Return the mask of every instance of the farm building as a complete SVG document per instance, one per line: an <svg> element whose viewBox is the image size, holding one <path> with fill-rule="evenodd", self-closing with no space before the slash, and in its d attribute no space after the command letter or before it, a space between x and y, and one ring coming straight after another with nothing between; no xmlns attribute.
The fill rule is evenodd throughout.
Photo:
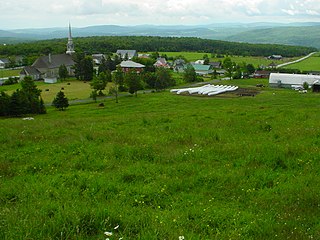
<svg viewBox="0 0 320 240"><path fill-rule="evenodd" d="M306 82L310 86L312 86L315 82L320 80L320 76L314 75L293 74L273 73L271 73L269 79L269 83L270 87L279 87L290 88L293 86L298 85L302 85Z"/></svg>
<svg viewBox="0 0 320 240"><path fill-rule="evenodd" d="M211 65L194 64L193 64L192 65L192 66L195 70L196 74L201 75L206 75L211 74L213 73L213 69Z"/></svg>
<svg viewBox="0 0 320 240"><path fill-rule="evenodd" d="M122 67L122 71L126 73L130 71L134 71L138 73L141 73L145 67L146 66L139 63L134 62L130 60L127 61L122 61L120 64L121 69Z"/></svg>

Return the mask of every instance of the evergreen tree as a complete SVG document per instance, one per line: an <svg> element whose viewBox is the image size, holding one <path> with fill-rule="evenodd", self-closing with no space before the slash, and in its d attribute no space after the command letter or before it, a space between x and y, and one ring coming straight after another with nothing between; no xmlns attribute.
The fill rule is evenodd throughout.
<svg viewBox="0 0 320 240"><path fill-rule="evenodd" d="M68 100L68 98L66 98L64 92L60 91L59 91L53 101L52 104L54 106L61 111L65 110L69 105Z"/></svg>
<svg viewBox="0 0 320 240"><path fill-rule="evenodd" d="M1 92L0 95L0 116L7 116L9 114L9 110L10 96L4 92Z"/></svg>
<svg viewBox="0 0 320 240"><path fill-rule="evenodd" d="M63 63L61 66L60 64L59 71L59 78L65 80L68 76L68 72L67 68Z"/></svg>

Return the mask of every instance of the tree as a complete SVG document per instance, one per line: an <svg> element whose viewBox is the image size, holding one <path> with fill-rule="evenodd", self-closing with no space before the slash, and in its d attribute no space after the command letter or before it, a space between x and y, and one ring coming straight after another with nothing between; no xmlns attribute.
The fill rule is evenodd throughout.
<svg viewBox="0 0 320 240"><path fill-rule="evenodd" d="M97 95L102 96L104 95L102 91L105 90L106 86L107 86L107 82L111 80L111 73L107 74L105 72L101 72L97 78L96 76L90 84L92 89L93 88Z"/></svg>
<svg viewBox="0 0 320 240"><path fill-rule="evenodd" d="M188 64L186 69L185 70L184 75L183 77L185 82L195 82L197 81L197 77L194 67L190 64Z"/></svg>
<svg viewBox="0 0 320 240"><path fill-rule="evenodd" d="M93 62L92 57L88 56L84 56L86 55L83 53L76 53L75 57L74 55L74 60L75 64L74 67L75 75L77 79L82 80L89 81L93 79L93 73L94 71L93 66Z"/></svg>
<svg viewBox="0 0 320 240"><path fill-rule="evenodd" d="M247 67L247 71L249 74L253 74L255 71L255 66L254 68L253 64L247 64L246 69Z"/></svg>
<svg viewBox="0 0 320 240"><path fill-rule="evenodd" d="M68 76L68 72L67 68L63 63L61 66L60 64L59 71L59 78L65 80Z"/></svg>
<svg viewBox="0 0 320 240"><path fill-rule="evenodd" d="M228 57L224 59L223 63L223 67L227 72L227 76L231 78L232 76L233 71L234 67L234 63L232 61L230 57Z"/></svg>
<svg viewBox="0 0 320 240"><path fill-rule="evenodd" d="M204 63L204 65L208 65L210 61L210 60L207 54L206 53L203 57Z"/></svg>
<svg viewBox="0 0 320 240"><path fill-rule="evenodd" d="M21 94L23 94L25 99L24 103L26 110L27 108L26 113L44 113L46 112L44 106L45 105L41 105L41 90L37 88L34 81L30 76L26 76L21 82Z"/></svg>
<svg viewBox="0 0 320 240"><path fill-rule="evenodd" d="M142 88L140 76L134 71L132 70L125 74L125 81L128 87L128 92L135 95L137 98L137 91L141 89Z"/></svg>
<svg viewBox="0 0 320 240"><path fill-rule="evenodd" d="M156 77L154 87L157 91L162 90L170 86L176 85L168 69L161 67L156 70Z"/></svg>
<svg viewBox="0 0 320 240"><path fill-rule="evenodd" d="M0 116L7 116L9 114L9 110L10 96L4 92L1 92L0 95Z"/></svg>
<svg viewBox="0 0 320 240"><path fill-rule="evenodd" d="M59 91L53 101L52 104L54 106L61 111L65 110L69 105L68 98L66 98L64 92L60 91Z"/></svg>
<svg viewBox="0 0 320 240"><path fill-rule="evenodd" d="M119 90L125 89L124 88L124 78L122 70L120 66L117 66L117 67L116 71L113 72L112 77L112 81L114 85L110 90L110 91L111 94L115 94L116 102L117 104L118 102L118 96Z"/></svg>

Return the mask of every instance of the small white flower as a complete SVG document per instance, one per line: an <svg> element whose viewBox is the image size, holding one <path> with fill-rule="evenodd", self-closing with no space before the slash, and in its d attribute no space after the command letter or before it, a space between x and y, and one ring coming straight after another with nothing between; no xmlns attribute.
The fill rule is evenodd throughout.
<svg viewBox="0 0 320 240"><path fill-rule="evenodd" d="M114 227L114 231L115 230L119 228L119 225L118 225Z"/></svg>
<svg viewBox="0 0 320 240"><path fill-rule="evenodd" d="M179 236L179 240L184 240L185 239L184 236Z"/></svg>
<svg viewBox="0 0 320 240"><path fill-rule="evenodd" d="M105 235L109 237L110 237L114 234L111 232L106 232L108 231L104 232Z"/></svg>

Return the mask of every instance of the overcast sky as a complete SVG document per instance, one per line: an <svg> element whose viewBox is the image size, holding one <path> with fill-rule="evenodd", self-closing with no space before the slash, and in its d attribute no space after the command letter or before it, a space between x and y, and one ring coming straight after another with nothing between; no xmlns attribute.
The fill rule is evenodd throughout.
<svg viewBox="0 0 320 240"><path fill-rule="evenodd" d="M106 25L110 24L119 25L134 25L145 24L168 25L185 25L208 24L230 22L282 22L286 23L293 22L304 22L309 21L316 22L320 21L320 0L87 0L17 0L1 0L0 9L0 29L35 28L58 27L67 27L69 20L74 27L81 27L95 25Z"/></svg>

